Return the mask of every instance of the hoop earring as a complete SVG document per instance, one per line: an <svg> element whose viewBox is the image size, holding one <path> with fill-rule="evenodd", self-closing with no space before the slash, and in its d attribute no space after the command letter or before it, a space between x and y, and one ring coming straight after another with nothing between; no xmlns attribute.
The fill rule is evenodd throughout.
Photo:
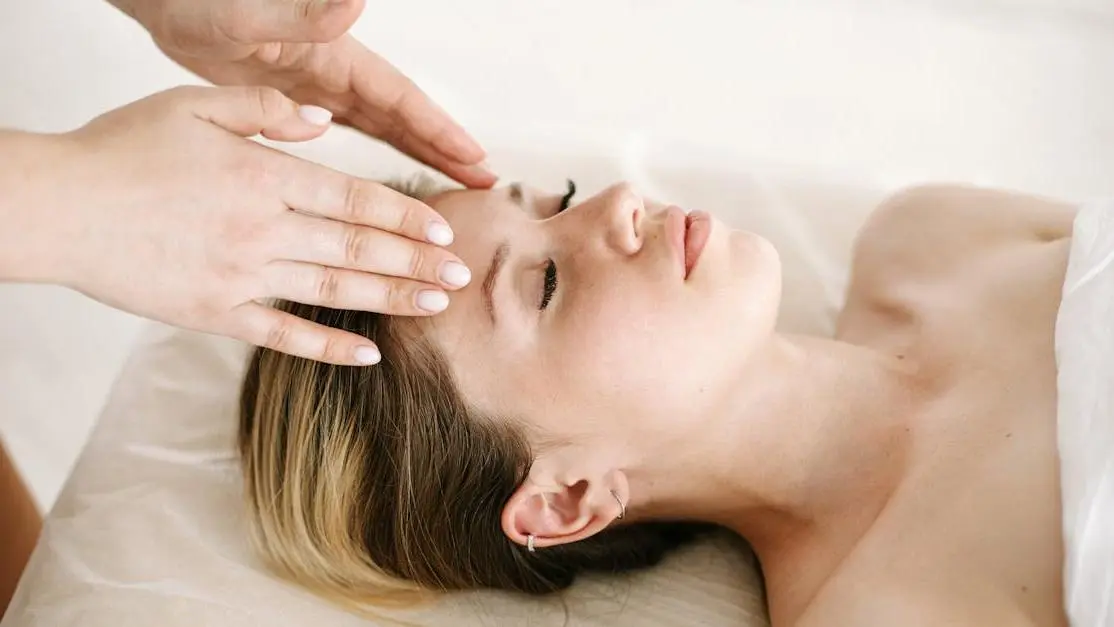
<svg viewBox="0 0 1114 627"><path fill-rule="evenodd" d="M625 506L620 498L614 490L610 490L611 495L613 496L618 503L620 507L620 513L617 519L622 520L625 516Z"/></svg>
<svg viewBox="0 0 1114 627"><path fill-rule="evenodd" d="M536 552L535 549L535 537L533 534L529 534L527 541L527 548L528 552L532 553Z"/></svg>

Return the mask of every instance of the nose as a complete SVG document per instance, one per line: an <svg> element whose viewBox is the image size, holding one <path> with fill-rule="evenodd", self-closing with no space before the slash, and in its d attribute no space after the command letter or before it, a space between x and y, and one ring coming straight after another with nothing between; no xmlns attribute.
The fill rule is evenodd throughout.
<svg viewBox="0 0 1114 627"><path fill-rule="evenodd" d="M636 193L630 184L622 183L608 188L602 195L603 206L602 210L606 240L609 246L624 255L632 255L640 251L643 242L642 229L642 221L645 214L645 205L640 195Z"/></svg>

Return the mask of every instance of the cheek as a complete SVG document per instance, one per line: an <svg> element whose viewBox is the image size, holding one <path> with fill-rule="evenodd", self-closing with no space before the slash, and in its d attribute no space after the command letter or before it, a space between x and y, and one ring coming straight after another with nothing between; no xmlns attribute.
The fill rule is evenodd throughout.
<svg viewBox="0 0 1114 627"><path fill-rule="evenodd" d="M721 270L697 287L674 285L637 276L611 275L611 280L584 287L566 310L558 337L561 369L576 380L570 387L578 390L578 403L606 403L612 415L630 414L643 421L676 421L701 410L701 398L715 399L717 392L732 384L752 351L774 332L780 296L780 265L775 251L762 239L746 240L733 244Z"/></svg>
<svg viewBox="0 0 1114 627"><path fill-rule="evenodd" d="M602 290L578 316L569 318L562 332L561 369L576 379L571 387L577 390L578 402L595 405L613 418L631 417L647 423L656 422L661 417L679 418L682 413L692 411L694 397L716 383L716 376L729 370L723 362L733 354L725 344L722 330L708 327L708 308L697 302L698 294L686 294L683 290L625 289L617 282L608 289Z"/></svg>

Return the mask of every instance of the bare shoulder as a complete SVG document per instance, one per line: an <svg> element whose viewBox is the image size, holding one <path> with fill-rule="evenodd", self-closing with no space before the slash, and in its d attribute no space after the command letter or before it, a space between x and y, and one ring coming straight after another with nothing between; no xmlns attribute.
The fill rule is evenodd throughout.
<svg viewBox="0 0 1114 627"><path fill-rule="evenodd" d="M1070 237L1077 208L1070 203L1048 198L983 187L937 184L912 187L892 195L875 210L857 236L854 257L855 272L864 272L869 275L897 273L906 276L947 271L970 261L970 257L992 251L1000 246L1026 242L1039 243Z"/></svg>
<svg viewBox="0 0 1114 627"><path fill-rule="evenodd" d="M1066 202L1000 190L960 185L926 185L909 188L889 197L872 213L856 238L846 302L837 322L836 336L851 341L878 340L879 329L890 329L899 336L905 322L915 321L927 302L939 302L933 295L943 290L953 295L968 290L982 291L988 278L1003 275L983 269L1011 267L1000 263L1009 251L1034 250L1070 238L1078 207ZM1006 276L1016 276L1016 264ZM1029 255L1021 254L1013 257L1025 260Z"/></svg>

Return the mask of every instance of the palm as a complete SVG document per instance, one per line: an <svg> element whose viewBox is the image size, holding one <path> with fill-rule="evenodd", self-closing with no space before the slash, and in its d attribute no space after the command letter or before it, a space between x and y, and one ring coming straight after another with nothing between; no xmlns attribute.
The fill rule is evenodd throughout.
<svg viewBox="0 0 1114 627"><path fill-rule="evenodd" d="M191 56L167 47L162 48L164 53L181 65L216 84L231 85L266 85L279 89L298 102L326 107L333 112L336 120L391 144L404 153L467 185L482 187L492 185L494 177L469 164L479 159L479 148L471 146L466 133L388 62L367 49L349 34L331 43L270 43L257 46L237 46L200 56Z"/></svg>

